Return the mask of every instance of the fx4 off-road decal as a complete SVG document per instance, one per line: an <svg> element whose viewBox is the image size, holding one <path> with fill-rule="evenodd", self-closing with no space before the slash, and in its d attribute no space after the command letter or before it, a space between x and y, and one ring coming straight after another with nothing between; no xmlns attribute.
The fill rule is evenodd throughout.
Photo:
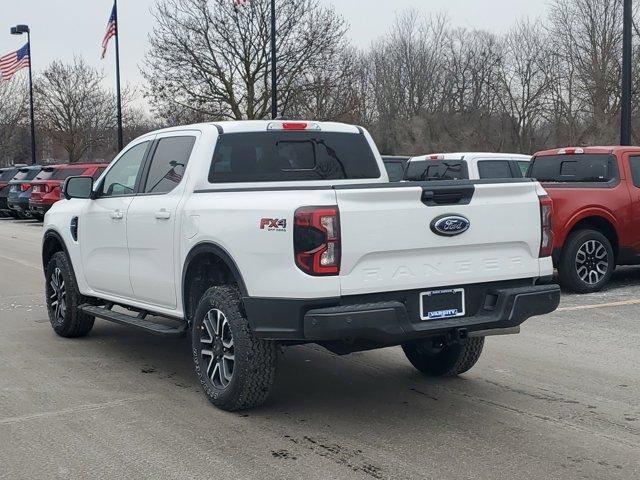
<svg viewBox="0 0 640 480"><path fill-rule="evenodd" d="M287 227L287 219L280 219L262 218L260 221L260 230L274 231L285 232Z"/></svg>

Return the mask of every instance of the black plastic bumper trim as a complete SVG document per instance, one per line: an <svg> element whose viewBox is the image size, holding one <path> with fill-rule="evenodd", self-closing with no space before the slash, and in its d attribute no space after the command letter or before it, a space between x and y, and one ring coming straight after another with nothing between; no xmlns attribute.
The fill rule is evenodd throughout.
<svg viewBox="0 0 640 480"><path fill-rule="evenodd" d="M261 338L307 342L315 342L339 340L368 340L390 345L458 329L465 329L470 332L484 330L512 328L518 326L530 317L550 313L558 307L560 300L560 288L556 285L533 285L533 281L526 285L484 284L476 287L473 301L477 306L469 316L437 320L421 321L413 303L418 291L391 293L327 299L301 300L258 299L247 297L244 301L249 321L254 332Z"/></svg>

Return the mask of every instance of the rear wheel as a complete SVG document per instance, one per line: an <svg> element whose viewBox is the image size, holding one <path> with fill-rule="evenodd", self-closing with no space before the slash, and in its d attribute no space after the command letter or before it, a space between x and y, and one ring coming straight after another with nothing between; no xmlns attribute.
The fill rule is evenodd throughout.
<svg viewBox="0 0 640 480"><path fill-rule="evenodd" d="M62 337L72 338L86 336L93 327L95 318L80 311L78 307L83 303L87 303L88 299L80 294L69 260L64 252L56 252L46 266L46 302L50 322L55 332Z"/></svg>
<svg viewBox="0 0 640 480"><path fill-rule="evenodd" d="M484 337L473 337L465 341L446 345L438 339L427 339L411 342L402 346L405 354L415 368L426 375L433 377L455 376L466 372L472 368L480 358L484 343Z"/></svg>
<svg viewBox="0 0 640 480"><path fill-rule="evenodd" d="M565 289L577 293L590 293L599 291L608 283L615 267L614 253L610 241L601 233L595 230L581 230L571 234L565 244L558 269L561 284Z"/></svg>
<svg viewBox="0 0 640 480"><path fill-rule="evenodd" d="M235 286L216 286L207 290L202 296L195 311L192 329L192 346L195 369L205 394L211 403L224 410L235 411L259 406L266 401L275 378L277 355L277 346L275 342L267 341L256 338L251 331L242 305L241 294Z"/></svg>

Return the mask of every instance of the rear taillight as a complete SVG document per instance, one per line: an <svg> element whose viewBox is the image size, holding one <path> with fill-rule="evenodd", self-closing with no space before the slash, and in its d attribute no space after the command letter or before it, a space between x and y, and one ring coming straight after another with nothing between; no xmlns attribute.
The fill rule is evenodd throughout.
<svg viewBox="0 0 640 480"><path fill-rule="evenodd" d="M553 215L553 203L550 197L546 195L540 195L539 198L540 206L541 228L541 241L539 255L540 258L552 256L553 248L553 240L554 240L552 219Z"/></svg>
<svg viewBox="0 0 640 480"><path fill-rule="evenodd" d="M333 206L328 207L302 207L296 210L294 224L294 252L296 265L305 273L315 276L323 276L338 275L340 270L341 252L340 223L338 207Z"/></svg>

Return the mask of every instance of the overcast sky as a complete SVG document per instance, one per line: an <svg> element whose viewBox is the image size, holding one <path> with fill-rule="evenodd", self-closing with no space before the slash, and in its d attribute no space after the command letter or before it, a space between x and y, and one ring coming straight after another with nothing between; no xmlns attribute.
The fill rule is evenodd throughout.
<svg viewBox="0 0 640 480"><path fill-rule="evenodd" d="M100 60L100 45L112 4L112 0L0 0L0 56L17 48L25 42L26 38L8 35L10 26L20 23L29 24L32 30L32 51L34 70L41 69L54 59L71 60L74 55L83 55L91 64L104 68L112 82L114 65L113 55L109 55L105 61ZM482 28L497 32L506 30L518 19L526 17L535 18L544 14L547 2L543 0L319 0L323 3L334 5L336 9L351 25L350 36L356 45L366 47L370 42L386 32L396 13L411 7L430 13L447 13L453 25L474 28ZM138 84L142 81L139 66L147 47L147 37L153 26L153 19L149 12L156 0L119 0L119 4L122 80L124 84Z"/></svg>

